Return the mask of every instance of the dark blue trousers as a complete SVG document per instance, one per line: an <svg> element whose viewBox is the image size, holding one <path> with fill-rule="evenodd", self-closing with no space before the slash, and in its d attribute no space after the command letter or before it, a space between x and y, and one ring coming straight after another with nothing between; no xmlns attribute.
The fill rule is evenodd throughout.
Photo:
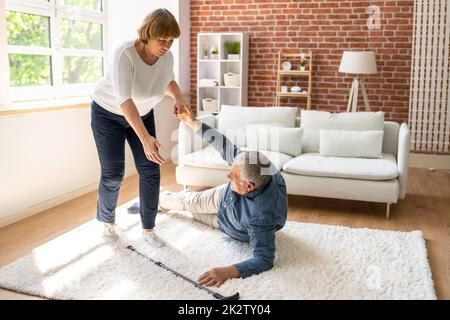
<svg viewBox="0 0 450 320"><path fill-rule="evenodd" d="M99 186L97 210L97 220L107 223L115 223L115 211L120 188L124 176L125 166L125 140L127 140L133 154L134 160L139 177L140 213L142 226L144 230L154 228L156 216L158 209L160 178L160 169L159 165L147 159L144 152L143 147L138 137L126 120L124 116L117 115L104 109L94 101L91 103L91 126L97 149L101 166L101 177ZM155 137L155 126L154 115L153 110L141 118L149 134Z"/></svg>

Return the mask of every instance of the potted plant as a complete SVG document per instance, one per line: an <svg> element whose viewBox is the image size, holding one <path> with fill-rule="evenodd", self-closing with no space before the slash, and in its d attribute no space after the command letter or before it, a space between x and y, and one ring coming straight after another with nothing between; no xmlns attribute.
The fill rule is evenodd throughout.
<svg viewBox="0 0 450 320"><path fill-rule="evenodd" d="M306 62L307 62L304 55L301 55L300 64L300 71L304 72L305 70Z"/></svg>
<svg viewBox="0 0 450 320"><path fill-rule="evenodd" d="M233 41L229 41L224 43L225 48L228 54L228 60L239 60L240 55L240 42Z"/></svg>
<svg viewBox="0 0 450 320"><path fill-rule="evenodd" d="M210 58L213 59L218 59L219 55L219 53L217 49L215 48L214 47L211 51Z"/></svg>

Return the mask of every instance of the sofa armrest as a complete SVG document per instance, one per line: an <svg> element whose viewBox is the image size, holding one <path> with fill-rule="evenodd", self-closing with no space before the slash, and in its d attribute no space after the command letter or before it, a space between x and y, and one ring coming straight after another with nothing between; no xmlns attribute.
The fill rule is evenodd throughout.
<svg viewBox="0 0 450 320"><path fill-rule="evenodd" d="M205 114L207 115L198 116L197 119L203 123L205 123L211 127L217 129L216 116L212 114Z"/></svg>
<svg viewBox="0 0 450 320"><path fill-rule="evenodd" d="M198 135L194 135L193 130L182 122L180 122L178 133L178 164L181 165L183 164L183 157L187 154L197 151L205 147L207 143L202 140ZM197 117L198 120L209 125L214 128L216 128L216 116L212 115L205 115Z"/></svg>
<svg viewBox="0 0 450 320"><path fill-rule="evenodd" d="M406 194L408 173L408 169L410 149L410 132L408 127L406 123L402 123L399 130L398 142L397 161L398 170L399 176L398 175L399 187L399 198L404 199Z"/></svg>

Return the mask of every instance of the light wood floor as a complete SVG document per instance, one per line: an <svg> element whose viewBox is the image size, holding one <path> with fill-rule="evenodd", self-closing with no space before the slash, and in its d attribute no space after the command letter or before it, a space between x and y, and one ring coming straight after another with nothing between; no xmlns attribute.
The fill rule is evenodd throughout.
<svg viewBox="0 0 450 320"><path fill-rule="evenodd" d="M431 171L423 169L410 169L408 188L406 199L391 207L391 216L390 220L385 220L385 205L372 203L300 196L289 196L289 220L314 223L404 231L419 230L423 231L428 251L430 263L437 293L439 299L450 299L450 171ZM0 267L10 263L17 259L30 253L32 249L94 218L97 198L96 191L85 195L4 228L0 229ZM126 179L122 186L118 204L120 205L138 196L138 185L136 175ZM161 183L167 190L176 191L181 190L181 186L176 184L173 164L169 163L162 167L162 174ZM0 290L0 299L32 299L33 297Z"/></svg>

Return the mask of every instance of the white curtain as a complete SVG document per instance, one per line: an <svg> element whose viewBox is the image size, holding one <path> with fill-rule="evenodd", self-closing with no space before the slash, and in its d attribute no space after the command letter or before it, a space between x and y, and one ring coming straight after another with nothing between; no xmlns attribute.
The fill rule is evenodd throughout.
<svg viewBox="0 0 450 320"><path fill-rule="evenodd" d="M450 119L449 49L450 29L450 0L415 0L412 63L409 120L411 132L411 149L417 151L439 153L449 153Z"/></svg>

